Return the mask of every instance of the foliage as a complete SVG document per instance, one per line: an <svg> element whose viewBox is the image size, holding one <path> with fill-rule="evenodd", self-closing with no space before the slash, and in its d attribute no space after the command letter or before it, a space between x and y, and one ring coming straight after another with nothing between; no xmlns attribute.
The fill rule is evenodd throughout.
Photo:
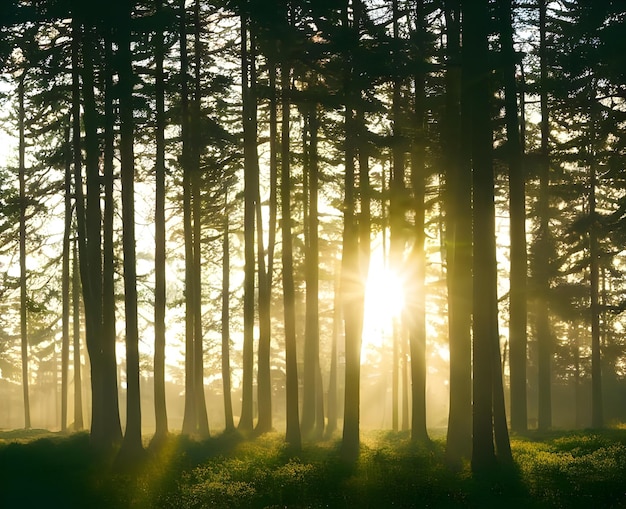
<svg viewBox="0 0 626 509"><path fill-rule="evenodd" d="M601 507L622 507L626 501L622 483L626 472L626 430L616 429L600 432L554 432L512 437L515 467L499 468L479 476L472 475L467 464L458 471L449 470L444 463L444 442L437 438L428 446L412 444L407 433L373 432L364 436L361 456L354 465L340 460L338 440L334 439L314 445L306 445L298 456L293 456L281 437L273 432L248 441L238 434L223 435L204 442L196 442L180 436L171 437L157 449L153 450L140 466L123 471L114 468L111 455L104 456L93 450L87 434L75 434L67 437L38 430L4 433L0 435L0 507L102 507L163 508L350 507L368 508L391 507L584 507L591 503Z"/></svg>

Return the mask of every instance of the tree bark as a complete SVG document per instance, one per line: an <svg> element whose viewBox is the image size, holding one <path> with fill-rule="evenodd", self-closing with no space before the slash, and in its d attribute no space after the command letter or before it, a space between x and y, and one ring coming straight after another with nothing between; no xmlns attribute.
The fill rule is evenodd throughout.
<svg viewBox="0 0 626 509"><path fill-rule="evenodd" d="M500 34L504 63L503 72L504 76L507 141L506 145L509 170L510 254L510 309L509 313L510 373L510 399L511 427L514 431L523 432L527 430L527 388L526 373L527 351L527 264L525 194L525 178L522 165L522 154L517 99L517 88L515 76L516 60L513 37L511 1L500 2Z"/></svg>
<svg viewBox="0 0 626 509"><path fill-rule="evenodd" d="M550 235L549 226L549 197L550 175L549 144L549 119L547 85L547 61L546 40L547 6L545 0L540 0L540 77L541 82L540 97L541 119L541 158L539 200L538 206L539 218L539 228L537 240L536 268L534 276L536 288L535 312L538 359L538 429L545 430L552 427L552 404L551 361L553 349L549 315L549 239Z"/></svg>
<svg viewBox="0 0 626 509"><path fill-rule="evenodd" d="M25 150L25 89L24 82L26 74L25 68L19 78L18 89L19 103L18 107L19 137L19 168L18 172L19 188L19 242L20 290L20 324L21 346L22 385L24 412L24 429L31 429L29 385L28 352L29 352L27 322L27 310L28 298L27 294L26 253L26 212L27 208L26 185Z"/></svg>
<svg viewBox="0 0 626 509"><path fill-rule="evenodd" d="M166 126L165 111L165 79L163 67L164 53L164 38L162 29L157 28L155 35L155 91L156 113L155 138L156 147L155 168L155 286L154 309L154 331L155 335L154 350L154 387L155 433L152 440L155 444L163 440L168 435L168 426L165 387L165 362L166 328L165 320L166 308L166 230L165 209L166 193L165 176L166 172L165 159L165 130ZM162 0L155 0L156 17L162 16L163 11Z"/></svg>
<svg viewBox="0 0 626 509"><path fill-rule="evenodd" d="M466 91L461 89L460 4L457 0L446 7L447 61L445 80L445 116L443 124L447 195L446 204L446 258L448 293L448 317L450 362L449 399L450 403L446 450L446 460L449 465L459 467L463 458L469 458L471 454L472 420L471 379L471 333L472 278L471 197L471 174L468 137L461 134L470 130L471 120L465 108L461 117L461 102L467 103Z"/></svg>
<svg viewBox="0 0 626 509"><path fill-rule="evenodd" d="M223 386L223 392L225 419L225 432L232 432L235 428L233 414L231 387L230 343L230 245L229 230L230 226L228 192L228 188L225 183L223 192L224 194L224 217L222 275L222 306L221 325L222 329L221 356L221 366Z"/></svg>
<svg viewBox="0 0 626 509"><path fill-rule="evenodd" d="M244 139L244 278L243 317L243 352L242 399L241 414L238 426L239 430L247 432L253 430L253 374L254 352L254 319L255 256L254 249L255 208L255 169L252 158L253 154L252 149L256 147L256 140L251 138L249 122L253 121L250 102L249 81L248 20L242 13L241 20L242 99L243 107Z"/></svg>
<svg viewBox="0 0 626 509"><path fill-rule="evenodd" d="M125 312L127 395L126 428L119 456L121 460L135 459L143 452L141 422L140 388L139 343L137 289L135 222L135 203L134 183L135 177L134 152L133 85L133 75L131 49L131 7L129 3L120 22L118 48L119 67L118 76L120 115L120 167L122 194L122 216L123 232L122 236L124 295Z"/></svg>
<svg viewBox="0 0 626 509"><path fill-rule="evenodd" d="M508 435L502 437L501 420L504 409L499 400L503 394L500 364L497 293L497 274L495 230L494 177L492 156L493 140L490 112L490 79L488 39L489 12L487 0L476 2L463 1L464 78L469 100L468 104L473 128L469 134L471 141L473 186L473 285L474 291L473 314L473 447L471 464L473 471L482 471L495 465L494 434L494 424L498 441L498 452L504 460L510 459L510 447L508 457L505 446L508 442Z"/></svg>
<svg viewBox="0 0 626 509"><path fill-rule="evenodd" d="M299 419L298 396L298 381L296 347L295 298L293 267L292 224L291 210L290 137L290 78L291 70L289 65L284 59L281 64L282 124L281 149L281 190L282 234L283 293L284 311L286 392L286 440L293 452L301 450L301 435Z"/></svg>

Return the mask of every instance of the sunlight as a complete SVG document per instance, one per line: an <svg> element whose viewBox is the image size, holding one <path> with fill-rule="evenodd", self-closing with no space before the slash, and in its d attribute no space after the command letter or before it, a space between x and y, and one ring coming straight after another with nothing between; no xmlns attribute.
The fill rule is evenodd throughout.
<svg viewBox="0 0 626 509"><path fill-rule="evenodd" d="M394 319L400 316L404 307L404 285L401 276L394 270L386 264L381 250L374 250L371 257L368 280L366 284L364 310L363 349L364 358L378 349L382 348L386 337L390 336Z"/></svg>

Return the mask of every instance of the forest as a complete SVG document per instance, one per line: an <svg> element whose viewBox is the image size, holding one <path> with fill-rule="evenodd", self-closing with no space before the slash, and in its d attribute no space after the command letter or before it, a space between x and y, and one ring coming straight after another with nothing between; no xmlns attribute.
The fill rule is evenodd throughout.
<svg viewBox="0 0 626 509"><path fill-rule="evenodd" d="M42 438L78 456L65 467L116 457L113 465L143 464L147 455L172 455L173 442L188 463L175 488L180 505L146 486L132 488L161 498L119 501L102 507L236 507L357 507L384 507L385 496L354 487L343 499L334 481L350 474L316 470L302 459L330 453L326 461L372 483L385 460L403 470L435 468L432 481L445 493L446 476L468 470L476 476L497 468L519 468L528 492L550 504L568 491L532 484L541 480L541 451L524 463L533 446L617 455L602 479L624 473L626 406L626 83L626 6L618 0L176 0L2 0L0 16L0 464L20 457L9 445L24 442L24 459ZM248 505L242 479L220 480L234 499L202 499L194 489L220 469L189 458L229 458L234 450L269 469L254 482L277 483L280 500L254 493ZM479 478L466 495L448 498L446 506L481 504ZM298 488L292 491L268 458L278 450ZM336 499L319 500L315 482ZM606 506L626 504L622 490ZM414 507L410 492L395 505Z"/></svg>

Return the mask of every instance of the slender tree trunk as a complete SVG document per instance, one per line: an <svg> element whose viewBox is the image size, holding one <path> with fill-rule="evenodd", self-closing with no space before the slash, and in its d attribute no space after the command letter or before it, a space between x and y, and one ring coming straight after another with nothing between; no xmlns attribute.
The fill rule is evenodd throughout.
<svg viewBox="0 0 626 509"><path fill-rule="evenodd" d="M201 250L202 218L201 173L200 165L201 149L200 133L201 97L202 93L201 86L200 29L200 7L199 0L195 0L194 7L194 81L193 101L191 109L191 127L192 153L193 161L191 165L192 206L193 222L193 276L192 283L194 287L193 313L194 333L194 391L197 421L196 425L198 436L203 439L209 437L209 427L204 387L204 359L202 313L202 254Z"/></svg>
<svg viewBox="0 0 626 509"><path fill-rule="evenodd" d="M263 334L259 334L258 396L259 402L259 418L256 429L267 431L272 430L272 385L270 356L271 358L271 313L272 291L274 275L274 254L276 243L276 232L278 201L278 127L276 85L276 63L273 56L270 55L268 65L270 92L269 118L270 142L270 172L269 207L267 251L267 265L259 268L259 274L266 273L262 286L259 282L259 290L264 287L263 296L263 303L259 292L259 322L263 316ZM260 196L258 196L259 204L257 215L259 226L262 224L260 214ZM255 110L253 117L256 120L256 86L255 88L253 106ZM258 155L255 160L258 168ZM259 235L263 229L259 228Z"/></svg>
<svg viewBox="0 0 626 509"><path fill-rule="evenodd" d="M155 433L152 440L157 443L163 440L168 434L168 427L165 388L165 362L166 328L165 322L166 306L166 231L165 208L166 194L165 175L166 171L165 160L165 130L166 126L165 111L165 79L163 67L164 53L164 38L162 30L157 29L155 36L155 91L156 113L155 138L156 147L155 168L155 284L154 311L154 331L155 335L154 352L154 397L155 419ZM163 14L162 0L155 0L157 17Z"/></svg>
<svg viewBox="0 0 626 509"><path fill-rule="evenodd" d="M80 284L78 264L78 242L75 240L73 244L72 269L72 315L73 329L72 333L73 339L73 356L74 378L74 420L73 431L78 431L83 429L84 425L83 419L82 390L81 348L80 339Z"/></svg>
<svg viewBox="0 0 626 509"><path fill-rule="evenodd" d="M254 249L255 208L255 185L256 179L252 148L256 146L256 140L251 137L250 123L253 122L249 84L249 67L250 63L248 48L248 19L242 14L241 21L242 94L244 133L244 271L243 324L243 352L242 399L241 414L238 427L241 431L251 431L253 427L253 374L254 352L254 319L255 256Z"/></svg>
<svg viewBox="0 0 626 509"><path fill-rule="evenodd" d="M225 183L224 188L224 220L223 243L222 282L222 308L221 325L222 329L221 358L221 365L223 385L224 410L225 414L225 432L233 432L235 428L234 422L231 389L230 345L230 335L229 331L230 319L230 250L229 227L230 221L228 209L229 209L228 196L228 187Z"/></svg>
<svg viewBox="0 0 626 509"><path fill-rule="evenodd" d="M527 430L527 391L526 370L527 348L527 292L526 288L527 268L525 193L525 180L522 164L522 154L517 99L517 88L515 76L516 58L513 42L512 13L511 1L500 2L500 33L504 64L505 104L506 108L507 152L509 169L510 253L511 266L510 271L510 316L509 320L510 348L510 399L511 427L514 431L523 432Z"/></svg>
<svg viewBox="0 0 626 509"><path fill-rule="evenodd" d="M392 169L390 189L390 262L391 270L397 272L401 271L405 240L404 233L404 223L406 194L405 183L405 152L406 148L403 130L402 105L402 84L399 77L395 77L393 83L392 111L393 121L392 156ZM393 356L392 379L392 427L394 431L398 430L399 416L400 344L403 325L400 318L396 318L393 324ZM399 11L398 0L393 0L393 33L394 39L399 39ZM395 58L399 60L400 56L396 55Z"/></svg>
<svg viewBox="0 0 626 509"><path fill-rule="evenodd" d="M291 70L289 64L283 60L281 64L282 124L281 149L281 179L282 247L284 319L285 340L286 398L286 440L292 451L299 451L301 447L301 435L299 419L298 396L298 381L296 347L295 298L293 263L291 200L290 147L290 76Z"/></svg>
<svg viewBox="0 0 626 509"><path fill-rule="evenodd" d="M194 339L195 327L194 323L195 297L194 271L192 192L191 166L193 162L191 111L189 100L190 95L188 78L189 60L187 48L187 15L184 0L180 0L179 10L180 20L180 65L181 87L181 125L183 181L183 222L185 253L185 397L182 433L186 435L194 435L197 430L197 410L195 390L195 360Z"/></svg>
<svg viewBox="0 0 626 509"><path fill-rule="evenodd" d="M364 294L364 282L361 277L361 268L359 247L358 224L356 212L355 162L356 152L356 136L357 128L354 115L357 93L353 79L354 63L350 49L346 56L344 67L344 86L346 99L345 110L345 142L344 211L341 293L345 332L345 387L343 435L341 451L342 457L348 461L356 461L360 450L360 374ZM350 39L352 46L356 48L359 42L358 17L355 16L354 23L350 23L349 12L350 4L357 12L359 0L346 0L343 9L343 26Z"/></svg>
<svg viewBox="0 0 626 509"><path fill-rule="evenodd" d="M338 345L341 323L340 275L340 268L338 262L335 268L335 273L333 293L333 323L332 328L330 369L329 373L327 411L328 415L326 429L326 436L331 436L337 430L338 412L338 389L337 385L338 379L337 367Z"/></svg>
<svg viewBox="0 0 626 509"><path fill-rule="evenodd" d="M135 233L134 184L135 175L134 154L133 85L133 74L130 38L131 34L131 8L129 3L120 23L118 48L119 68L120 140L120 166L122 194L123 254L123 272L125 299L126 356L127 388L127 396L126 427L120 453L121 459L136 458L143 450L141 428L139 342L137 298L136 247Z"/></svg>
<svg viewBox="0 0 626 509"><path fill-rule="evenodd" d="M87 233L85 197L83 191L82 164L81 123L80 113L81 109L80 92L81 88L80 77L80 49L82 38L82 28L75 14L72 20L72 137L74 180L74 191L75 195L77 236L75 247L74 264L74 278L78 279L76 271L78 269L82 286L85 320L85 331L88 352L92 352L93 357L90 355L91 369L92 409L91 426L91 439L97 445L102 445L103 439L103 434L100 426L102 410L99 397L100 391L100 377L98 369L97 349L95 348L94 337L99 331L96 302L93 296L92 279L93 275L89 268L89 260L87 256ZM74 296L74 334L75 362L77 353L80 361L80 349L76 349L78 318L77 308L78 297Z"/></svg>
<svg viewBox="0 0 626 509"><path fill-rule="evenodd" d="M275 239L275 223L271 222L271 217L268 226L270 239L268 243L267 260L266 265L266 253L264 245L264 238L261 197L260 192L260 170L258 162L258 152L255 144L251 149L256 176L255 191L257 234L258 268L258 278L259 294L258 299L259 333L257 373L258 419L256 429L260 434L272 430L272 394L270 357L271 353L271 301L272 275L270 271L273 265L273 242L272 235ZM251 115L253 121L249 123L250 139L256 140L258 136L257 121L257 101L256 44L251 31L250 78L249 86ZM270 123L276 120L275 101L275 97L273 102L270 106ZM271 69L270 86L275 86L275 69ZM270 202L272 198L272 192L270 188ZM275 95L274 89L270 93ZM275 170L271 167L270 172ZM270 150L275 147L270 146Z"/></svg>
<svg viewBox="0 0 626 509"><path fill-rule="evenodd" d="M592 427L596 429L603 427L602 375L601 360L600 308L599 295L599 283L600 273L599 264L600 258L597 227L598 228L596 205L597 170L596 168L595 147L591 147L591 155L589 163L589 211L590 223L588 235L589 245L590 269L589 277L590 281L591 349L591 379ZM592 129L592 140L595 145L595 125ZM596 121L595 116L592 115L592 125Z"/></svg>
<svg viewBox="0 0 626 509"><path fill-rule="evenodd" d="M413 194L414 224L414 242L410 253L409 264L407 298L407 320L409 331L411 362L411 381L412 391L411 404L412 410L411 437L414 442L429 442L426 426L426 294L425 280L426 274L425 235L425 202L426 167L425 154L426 149L425 108L426 93L425 95L426 77L422 71L414 76L415 90L413 121L413 134L411 148L411 182ZM422 2L416 2L416 31L426 30ZM418 48L418 59L423 60L424 48Z"/></svg>
<svg viewBox="0 0 626 509"><path fill-rule="evenodd" d="M468 191L471 187L471 169L469 165L469 139L461 134L470 130L471 120L465 108L461 118L461 102L467 103L466 91L461 89L460 4L457 0L445 9L447 42L447 67L445 77L444 159L446 167L447 198L446 203L446 258L448 289L448 314L450 365L449 399L450 403L446 451L446 460L449 465L459 467L462 459L470 457L472 432L471 369L471 336L472 276L471 195Z"/></svg>
<svg viewBox="0 0 626 509"><path fill-rule="evenodd" d="M70 260L71 256L70 241L72 226L71 182L72 178L71 167L71 145L70 130L68 125L65 135L65 146L67 150L67 155L65 171L64 192L64 228L62 252L62 335L61 362L61 432L66 434L67 430L68 406L68 385L69 357L70 329L70 309L71 305L70 282Z"/></svg>
<svg viewBox="0 0 626 509"><path fill-rule="evenodd" d="M26 214L27 204L26 189L25 148L25 92L24 81L27 70L23 70L18 82L19 109L18 113L19 119L19 173L18 177L19 183L19 203L20 207L19 222L20 298L20 322L21 344L22 383L24 411L24 429L30 429L31 425L29 389L28 349L27 308L27 301L26 244Z"/></svg>
<svg viewBox="0 0 626 509"><path fill-rule="evenodd" d="M304 359L302 428L303 435L308 438L319 437L323 434L323 408L318 408L319 334L319 262L318 217L318 186L317 141L317 105L313 104L310 111L306 113L310 138L308 146L303 147L308 155L308 167L305 172L308 179L308 201L309 207L306 228L307 234L305 267L306 273L306 313ZM316 419L321 412L322 417L321 422L322 429L318 429L320 422Z"/></svg>
<svg viewBox="0 0 626 509"><path fill-rule="evenodd" d="M537 242L536 268L534 276L537 296L535 313L538 357L538 428L542 430L549 429L552 425L551 395L552 391L551 376L552 338L548 313L549 301L549 203L549 182L550 178L549 143L549 120L548 115L546 29L547 8L545 0L539 0L540 14L540 64L541 86L540 92L541 122L541 159L539 201L538 205L539 217L539 228Z"/></svg>
<svg viewBox="0 0 626 509"><path fill-rule="evenodd" d="M108 67L104 77L105 100L104 167L104 208L102 225L103 231L103 309L102 350L103 388L103 399L104 411L113 442L118 442L122 437L121 425L119 413L119 399L118 390L116 344L117 340L116 329L115 261L114 244L114 214L115 210L114 189L115 125L113 69ZM110 66L114 60L111 35L108 31L105 40L106 65Z"/></svg>

